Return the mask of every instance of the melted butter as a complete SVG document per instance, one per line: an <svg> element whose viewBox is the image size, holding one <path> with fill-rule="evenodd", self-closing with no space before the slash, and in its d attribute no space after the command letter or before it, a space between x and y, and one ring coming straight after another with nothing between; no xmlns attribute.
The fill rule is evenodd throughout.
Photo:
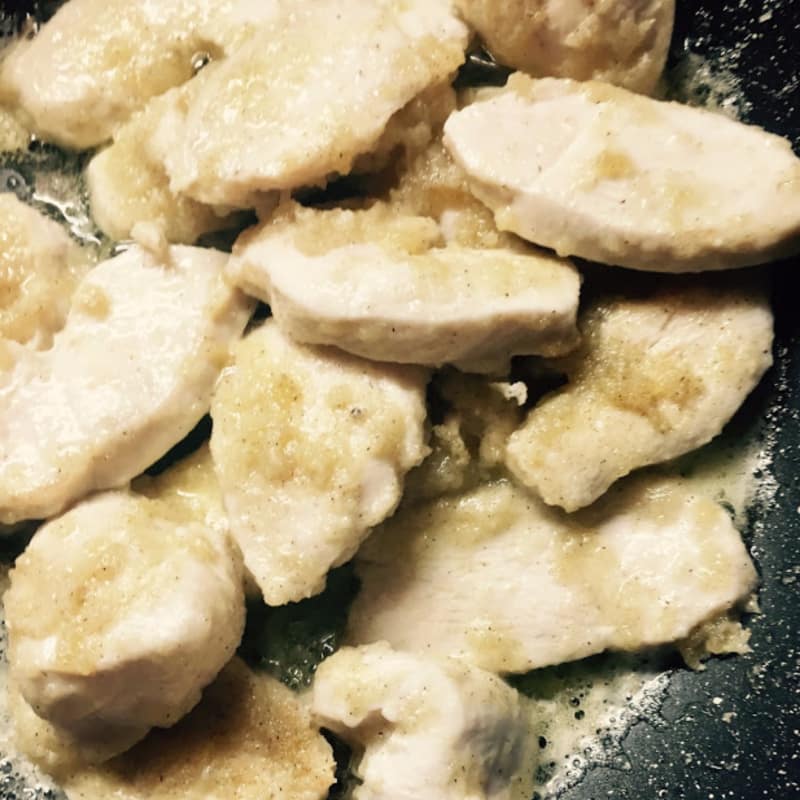
<svg viewBox="0 0 800 800"><path fill-rule="evenodd" d="M108 255L112 245L99 234L89 212L88 200L80 164L76 161L65 161L64 169L57 170L38 170L35 176L33 196L35 203L55 215L69 231L76 240L88 246L98 260Z"/></svg>
<svg viewBox="0 0 800 800"><path fill-rule="evenodd" d="M535 797L552 798L579 782L587 770L594 766L620 767L626 762L620 744L632 724L644 719L660 728L659 709L669 682L665 654L653 653L646 656L616 654L600 656L583 661L537 671L511 682L531 699L531 725L539 737L539 758L535 768Z"/></svg>

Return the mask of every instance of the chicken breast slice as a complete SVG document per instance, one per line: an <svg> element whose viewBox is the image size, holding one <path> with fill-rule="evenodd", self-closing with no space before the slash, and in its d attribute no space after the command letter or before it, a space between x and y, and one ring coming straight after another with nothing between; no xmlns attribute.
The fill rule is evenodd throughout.
<svg viewBox="0 0 800 800"><path fill-rule="evenodd" d="M787 140L703 109L656 101L601 83L548 79L536 81L519 74L512 76L505 91L452 115L445 126L445 144L470 177L474 193L493 210L498 227L565 254L641 270L679 272L729 268L758 264L800 251L800 163Z"/></svg>
<svg viewBox="0 0 800 800"><path fill-rule="evenodd" d="M64 329L56 335L52 348L41 353L18 348L8 369L0 374L0 524L52 516L93 490L123 486L182 439L209 410L212 388L228 357L231 344L240 337L252 305L222 279L225 255L216 251L177 247L168 249L165 261L136 246L94 268L79 285Z"/></svg>
<svg viewBox="0 0 800 800"><path fill-rule="evenodd" d="M171 514L203 524L218 531L228 531L228 521L224 509L222 495L208 444L204 443L199 449L155 477L144 475L136 479L132 484L132 489L137 493L158 501L169 506Z"/></svg>
<svg viewBox="0 0 800 800"><path fill-rule="evenodd" d="M311 721L307 703L272 677L252 671L235 657L206 690L201 701L188 716L169 729L156 729L132 749L101 766L70 765L57 770L56 774L69 800L227 800L275 800L289 798L300 800L323 800L334 779L334 763L330 747ZM34 717L32 725L22 730L29 736L35 731L42 735L44 722Z"/></svg>
<svg viewBox="0 0 800 800"><path fill-rule="evenodd" d="M82 149L102 144L135 111L143 107L149 99L192 78L198 57L223 55L227 49L235 49L244 37L277 12L277 0L258 3L253 0L162 0L130 3L126 0L68 0L32 39L19 39L0 68L0 94L21 106L30 118L38 135L64 147Z"/></svg>
<svg viewBox="0 0 800 800"><path fill-rule="evenodd" d="M435 219L446 242L472 248L505 248L524 250L527 245L515 236L498 231L491 211L471 193L466 174L453 160L439 136L402 170L398 183L390 192L388 201L400 214L425 216Z"/></svg>
<svg viewBox="0 0 800 800"><path fill-rule="evenodd" d="M0 105L0 152L6 153L25 149L30 142L31 136L30 132L20 120L17 112L7 107Z"/></svg>
<svg viewBox="0 0 800 800"><path fill-rule="evenodd" d="M505 461L514 475L547 503L572 511L594 502L619 478L640 467L672 459L700 447L718 435L772 363L773 318L766 295L752 286L717 285L664 288L640 297L604 297L594 302L585 312L581 325L584 336L582 347L562 364L570 379L565 386L546 397L531 410L524 424L509 438Z"/></svg>
<svg viewBox="0 0 800 800"><path fill-rule="evenodd" d="M138 735L138 729L123 729L113 736L107 728L87 731L82 729L78 733L53 724L37 716L25 700L12 679L8 687L8 704L18 749L47 773L60 778L78 767L105 762L130 744L131 738ZM135 492L157 502L159 519L195 528L198 524L210 529L223 541L228 535L229 527L208 446L204 444L195 452L155 477L142 476L132 483ZM155 508L155 504L150 503L144 507Z"/></svg>
<svg viewBox="0 0 800 800"><path fill-rule="evenodd" d="M322 183L331 173L348 173L356 157L370 150L379 140L391 117L425 89L445 82L462 63L468 36L466 27L454 16L449 1L383 0L365 4L359 0L321 0L286 10L214 70L179 125L172 126L164 150L172 189L207 203L249 207L253 193ZM336 58L331 57L331 42L335 42Z"/></svg>
<svg viewBox="0 0 800 800"><path fill-rule="evenodd" d="M62 146L79 149L95 146L110 138L115 127L150 98L190 78L193 72L192 55L209 45L196 36L196 23L209 3L186 0L134 3L123 0L71 0L64 4L34 38L18 40L0 68L0 92L20 104L30 118L38 135Z"/></svg>
<svg viewBox="0 0 800 800"><path fill-rule="evenodd" d="M431 218L398 216L392 208L378 203L366 211L304 209L291 205L275 218L240 237L227 272L236 285L268 302L281 329L298 342L336 346L346 351L372 360L437 366L452 362L472 371L506 372L512 356L520 354L557 355L573 349L579 340L575 323L580 289L580 275L571 263L543 253L472 249L455 245L441 246L438 226Z"/></svg>
<svg viewBox="0 0 800 800"><path fill-rule="evenodd" d="M466 20L475 28L495 57L504 64L537 76L552 76L582 80L597 79L648 94L654 90L664 67L672 34L675 11L675 0L577 0L455 0Z"/></svg>
<svg viewBox="0 0 800 800"><path fill-rule="evenodd" d="M373 364L330 349L314 349L291 343L271 320L251 333L236 347L234 364L224 372L213 397L211 450L233 533L244 555L245 562L269 605L280 605L322 592L328 570L349 560L370 530L394 510L401 496L404 474L427 455L424 429L426 372L414 368Z"/></svg>
<svg viewBox="0 0 800 800"><path fill-rule="evenodd" d="M379 174L389 166L394 172L400 164L407 164L420 156L436 138L440 138L444 123L457 106L457 95L449 79L437 85L433 85L414 97L408 104L394 114L389 120L380 138L371 150L357 157L353 164L352 172L360 175L375 173L379 184L382 177L389 177L392 173Z"/></svg>
<svg viewBox="0 0 800 800"><path fill-rule="evenodd" d="M349 617L347 639L351 645L386 640L395 648L423 654L456 657L493 672L516 673L578 659L607 650L634 650L684 639L694 628L748 597L755 585L757 575L736 528L722 507L675 479L647 479L622 484L592 509L572 516L550 509L522 489L503 481L401 510L368 539L357 556L356 571L363 585Z"/></svg>
<svg viewBox="0 0 800 800"><path fill-rule="evenodd" d="M394 651L385 642L362 647L341 649L319 666L313 686L313 713L323 725L338 734L362 754L354 770L359 782L353 792L353 800L489 800L529 800L533 792L533 776L538 747L531 722L531 709L527 700L495 675L451 659L440 660Z"/></svg>
<svg viewBox="0 0 800 800"><path fill-rule="evenodd" d="M88 269L91 261L90 256L71 240L64 228L21 201L12 193L2 193L0 197L0 348L4 339L35 348L47 348L52 342L53 334L63 327L69 310L71 297L77 285ZM0 372L8 366L0 362Z"/></svg>
<svg viewBox="0 0 800 800"><path fill-rule="evenodd" d="M195 79L154 99L115 132L113 143L91 159L85 173L93 219L103 232L114 241L129 239L136 224L145 221L156 224L169 242L192 244L203 234L236 226L238 219L232 216L229 209L216 209L171 191L168 176L158 153L152 142L152 134L166 116L174 113L175 107L188 102L200 80Z"/></svg>
<svg viewBox="0 0 800 800"><path fill-rule="evenodd" d="M97 741L115 739L123 751L154 726L169 727L198 703L202 692L233 655L242 635L245 612L242 562L238 550L226 534L171 513L170 505L126 492L108 492L89 499L39 529L24 554L17 559L4 600L9 638L9 675L35 713L76 738Z"/></svg>

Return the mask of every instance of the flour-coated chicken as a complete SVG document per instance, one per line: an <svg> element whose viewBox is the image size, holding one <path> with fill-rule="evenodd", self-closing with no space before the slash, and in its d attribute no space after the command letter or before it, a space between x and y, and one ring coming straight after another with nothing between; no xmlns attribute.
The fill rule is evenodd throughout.
<svg viewBox="0 0 800 800"><path fill-rule="evenodd" d="M334 763L330 747L311 720L307 701L292 692L268 674L251 670L235 657L206 690L200 702L188 716L167 730L156 729L132 749L99 766L73 765L58 771L58 776L69 800L265 800L323 800L334 780Z"/></svg>
<svg viewBox="0 0 800 800"><path fill-rule="evenodd" d="M518 73L510 78L506 89L451 116L445 126L445 143L458 163L468 173L474 193L494 211L497 226L559 253L636 269L667 272L703 271L759 264L800 251L800 163L787 140L704 109L653 100L604 83L550 79L534 80Z"/></svg>
<svg viewBox="0 0 800 800"><path fill-rule="evenodd" d="M131 239L135 224L144 221L156 224L169 242L192 244L203 234L238 224L226 209L215 209L172 191L153 134L164 118L189 101L203 77L199 77L154 99L116 130L111 144L92 158L88 165L85 175L93 219L105 234L113 240Z"/></svg>
<svg viewBox="0 0 800 800"><path fill-rule="evenodd" d="M170 130L161 137L172 189L210 204L252 205L254 193L323 183L332 173L348 173L356 157L370 151L377 143L391 118L424 90L448 80L463 61L468 31L454 14L447 0L401 2L397 0L319 0L285 10L209 74L202 88L184 114L166 122Z"/></svg>
<svg viewBox="0 0 800 800"><path fill-rule="evenodd" d="M392 650L385 642L356 648L344 647L321 664L314 679L312 708L317 720L349 742L360 755L353 770L360 781L352 793L356 800L529 800L533 790L533 775L538 746L528 701L495 675L452 659L437 659Z"/></svg>
<svg viewBox="0 0 800 800"><path fill-rule="evenodd" d="M502 481L400 510L368 539L357 556L356 567L362 586L349 615L347 643L359 644L385 640L397 649L426 654L457 657L491 671L516 674L610 650L636 650L683 639L698 626L747 598L755 586L756 572L738 532L722 507L673 478L649 478L618 485L598 505L572 516L550 508L511 483Z"/></svg>
<svg viewBox="0 0 800 800"><path fill-rule="evenodd" d="M421 153L407 162L401 170L397 185L391 189L388 200L398 213L431 217L438 223L445 242L475 248L494 248L503 247L525 249L525 244L518 237L498 231L491 211L471 193L466 173L455 162L445 147L439 134Z"/></svg>
<svg viewBox="0 0 800 800"><path fill-rule="evenodd" d="M226 256L214 250L176 247L156 256L137 246L92 269L77 288L65 327L56 335L52 348L41 352L16 347L10 366L0 373L0 522L10 524L20 520L52 516L93 490L123 486L180 441L208 411L213 386L228 357L230 346L239 338L252 308L245 298L224 281L222 274Z"/></svg>
<svg viewBox="0 0 800 800"><path fill-rule="evenodd" d="M89 267L91 259L69 236L65 229L33 208L23 203L12 193L2 193L0 197L0 373L8 367L8 358L3 358L3 339L36 348L48 347L52 342L53 334L62 328L68 313L73 292Z"/></svg>
<svg viewBox="0 0 800 800"><path fill-rule="evenodd" d="M497 249L489 251L442 243L436 223L430 218L397 215L391 207L378 204L366 211L317 210L292 207L240 238L227 272L243 290L268 302L281 329L297 341L334 346L372 360L435 366L453 362L473 371L506 372L511 357L518 354L557 355L573 349L578 340L575 324L580 286L580 275L571 263L544 253Z"/></svg>
<svg viewBox="0 0 800 800"><path fill-rule="evenodd" d="M280 605L316 594L324 588L328 570L349 560L370 530L394 510L401 498L404 475L427 455L424 426L427 371L414 367L375 364L330 348L314 348L292 343L271 319L247 335L235 349L233 364L223 372L213 399L211 412L214 423L210 446L232 532L243 553L246 565L269 605Z"/></svg>
<svg viewBox="0 0 800 800"><path fill-rule="evenodd" d="M244 627L244 594L242 557L226 533L174 513L170 505L125 491L100 493L40 528L12 571L4 601L9 638L10 678L36 714L79 741L116 740L123 751L154 726L169 727L196 705L203 690L234 654Z"/></svg>
<svg viewBox="0 0 800 800"><path fill-rule="evenodd" d="M539 76L552 76L582 80L597 79L649 94L654 90L664 67L672 34L676 0L455 0L467 21L476 29L495 57L505 65Z"/></svg>
<svg viewBox="0 0 800 800"><path fill-rule="evenodd" d="M594 502L615 480L642 466L667 461L701 447L721 432L772 363L773 318L765 292L752 284L728 285L717 282L709 285L688 284L652 290L641 296L607 296L594 301L582 315L583 345L560 364L569 377L566 385L542 399L529 413L525 422L508 440L506 462L516 478L550 504L572 511Z"/></svg>
<svg viewBox="0 0 800 800"><path fill-rule="evenodd" d="M16 41L0 68L0 95L19 105L32 122L33 130L42 138L68 148L81 149L96 146L111 138L116 128L153 97L192 78L199 57L222 57L277 12L277 0L150 0L68 0L32 39L23 38Z"/></svg>

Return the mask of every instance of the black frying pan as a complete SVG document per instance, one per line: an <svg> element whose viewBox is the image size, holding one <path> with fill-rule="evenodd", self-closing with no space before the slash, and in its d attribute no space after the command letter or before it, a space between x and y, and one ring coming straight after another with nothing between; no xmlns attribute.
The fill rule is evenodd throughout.
<svg viewBox="0 0 800 800"><path fill-rule="evenodd" d="M767 434L775 437L774 459L771 471L779 486L773 502L752 509L746 538L762 575L760 598L763 614L750 620L752 654L712 660L703 673L676 668L657 716L635 723L621 744L625 758L614 761L615 765L591 767L579 783L559 795L564 800L600 800L604 798L639 800L800 800L800 444L800 314L797 307L800 284L800 259L773 266L777 326L776 365L728 429L731 435L747 435L757 420L767 420ZM737 78L747 101L743 118L789 138L800 153L800 0L726 0L720 2L680 0L669 66L679 70L688 52L707 56L712 64L723 63ZM0 797L36 799L49 796L28 790L0 764ZM0 2L4 25L11 15L23 16L28 11L46 16L58 3Z"/></svg>

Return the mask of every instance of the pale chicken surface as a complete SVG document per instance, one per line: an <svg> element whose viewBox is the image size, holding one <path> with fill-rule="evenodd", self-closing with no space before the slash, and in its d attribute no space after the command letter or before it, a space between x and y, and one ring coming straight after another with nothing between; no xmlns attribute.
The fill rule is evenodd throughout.
<svg viewBox="0 0 800 800"><path fill-rule="evenodd" d="M132 489L138 493L167 505L172 515L203 524L220 532L228 530L228 521L224 509L221 490L214 468L208 444L206 442L196 451L172 466L164 472L155 477L144 475L136 479L132 484Z"/></svg>
<svg viewBox="0 0 800 800"><path fill-rule="evenodd" d="M169 504L126 492L109 492L96 495L40 528L14 567L4 601L9 638L9 676L34 712L78 741L118 740L121 752L155 726L169 727L199 702L202 689L210 683L235 652L243 630L245 613L242 557L226 533L174 514Z"/></svg>
<svg viewBox="0 0 800 800"><path fill-rule="evenodd" d="M447 118L457 107L457 94L448 80L423 91L390 118L380 138L370 151L361 155L355 160L352 170L354 174L365 174L374 173L374 177L380 179L382 171L391 174L401 164L410 162L425 151L434 140L440 137L442 128Z"/></svg>
<svg viewBox="0 0 800 800"><path fill-rule="evenodd" d="M447 242L472 248L498 248L503 247L523 249L525 244L515 236L498 231L491 211L471 193L466 173L455 162L445 147L439 134L420 154L410 160L401 171L397 184L390 192L388 200L393 208L400 214L432 217L439 225L442 235Z"/></svg>
<svg viewBox="0 0 800 800"><path fill-rule="evenodd" d="M748 597L756 582L756 572L739 534L725 511L708 497L696 494L676 479L644 479L616 487L598 506L571 517L550 508L505 480L403 509L369 538L357 556L356 567L362 586L349 615L347 642L357 644L386 640L399 650L459 658L493 672L518 673L611 650L634 650L683 639L698 626Z"/></svg>
<svg viewBox="0 0 800 800"><path fill-rule="evenodd" d="M505 65L539 76L552 76L582 80L596 79L619 85L636 92L650 93L654 90L664 67L672 34L676 0L525 0L455 0L465 18L478 32L494 56Z"/></svg>
<svg viewBox="0 0 800 800"><path fill-rule="evenodd" d="M3 357L3 339L37 348L48 347L52 342L53 335L64 326L73 292L90 265L91 258L69 236L63 227L20 201L13 193L2 193L0 197L0 371L6 369L9 356Z"/></svg>
<svg viewBox="0 0 800 800"><path fill-rule="evenodd" d="M711 111L649 99L603 83L551 79L533 80L521 74L510 77L506 90L453 114L445 125L445 145L469 175L473 192L493 210L498 227L563 254L641 270L679 272L732 268L761 263L800 252L800 163L787 140Z"/></svg>
<svg viewBox="0 0 800 800"><path fill-rule="evenodd" d="M114 240L130 239L135 225L145 220L158 226L167 240L175 243L192 244L203 234L237 225L227 209L216 209L171 191L168 176L152 137L163 119L188 102L202 78L198 78L153 99L115 132L112 144L92 158L86 170L86 181L93 218L104 233Z"/></svg>
<svg viewBox="0 0 800 800"><path fill-rule="evenodd" d="M93 490L123 486L181 440L208 411L214 383L226 362L231 345L239 338L250 314L250 304L222 279L226 255L210 250L175 247L158 257L134 246L121 255L94 267L77 288L67 322L48 351L13 350L11 363L0 375L0 522L8 524L24 519L50 517Z"/></svg>
<svg viewBox="0 0 800 800"><path fill-rule="evenodd" d="M254 193L323 182L332 173L348 173L356 157L373 149L393 115L428 88L448 80L462 63L467 42L467 28L455 17L447 0L433 2L388 0L366 3L356 0L321 0L286 10L210 72L202 88L183 116L170 120L170 132L161 137L172 188L207 203L251 206Z"/></svg>
<svg viewBox="0 0 800 800"><path fill-rule="evenodd" d="M251 670L236 657L206 690L200 703L186 718L168 730L156 730L130 751L99 767L76 770L62 781L68 800L257 800L324 800L335 779L331 748L311 720L307 702L270 676Z"/></svg>
<svg viewBox="0 0 800 800"><path fill-rule="evenodd" d="M436 659L392 650L385 642L357 648L343 648L319 666L313 689L313 712L321 724L335 732L362 753L354 770L359 782L352 795L357 800L529 800L533 791L533 771L538 749L528 702L496 675L451 659Z"/></svg>
<svg viewBox="0 0 800 800"><path fill-rule="evenodd" d="M244 555L245 563L270 605L280 605L316 594L324 588L328 570L349 560L370 530L394 510L401 497L404 474L427 455L424 426L426 371L412 367L373 364L335 350L297 345L284 336L272 320L250 333L236 348L234 362L222 375L213 399L211 450L233 533Z"/></svg>
<svg viewBox="0 0 800 800"><path fill-rule="evenodd" d="M27 128L20 120L18 114L8 107L0 105L0 152L4 153L23 150L29 145L31 133Z"/></svg>
<svg viewBox="0 0 800 800"><path fill-rule="evenodd" d="M24 699L13 679L8 686L8 709L13 724L15 748L49 774L61 778L77 767L102 763L117 754L139 735L137 729L123 730L117 737L106 730L74 732L46 721L37 715ZM224 538L229 529L220 491L207 445L203 446L156 477L142 476L131 485L136 494L158 502L158 515L160 519L168 519L176 524L204 526ZM147 504L142 504L141 509L149 508Z"/></svg>
<svg viewBox="0 0 800 800"><path fill-rule="evenodd" d="M543 253L500 250L487 251L454 245L444 246L437 225L431 218L397 216L390 207L378 204L367 210L316 210L293 207L240 238L227 273L240 288L268 302L281 329L297 341L335 346L361 357L382 361L437 366L452 362L474 371L500 372L507 370L511 356L521 354L556 355L571 351L579 341L575 324L581 279L572 263Z"/></svg>
<svg viewBox="0 0 800 800"><path fill-rule="evenodd" d="M98 145L110 138L115 128L152 97L191 78L193 71L192 59L195 54L213 49L214 43L200 31L210 11L225 4L223 0L148 0L132 3L125 0L71 0L62 6L32 39L22 38L16 42L0 68L0 94L18 103L31 120L33 129L42 137L65 147L86 148Z"/></svg>
<svg viewBox="0 0 800 800"><path fill-rule="evenodd" d="M569 382L534 406L523 425L509 438L506 461L513 474L548 503L572 511L591 504L617 479L640 467L669 460L701 447L721 432L772 363L773 319L765 293L756 286L690 285L652 291L641 297L610 296L596 300L584 313L581 325L584 336L582 348L562 363Z"/></svg>
<svg viewBox="0 0 800 800"><path fill-rule="evenodd" d="M68 148L81 149L97 146L110 139L118 127L152 98L189 80L205 60L225 57L276 16L281 5L289 6L293 0L145 0L133 3L122 0L68 0L32 39L17 39L0 68L0 97L19 106L35 132L42 138Z"/></svg>

